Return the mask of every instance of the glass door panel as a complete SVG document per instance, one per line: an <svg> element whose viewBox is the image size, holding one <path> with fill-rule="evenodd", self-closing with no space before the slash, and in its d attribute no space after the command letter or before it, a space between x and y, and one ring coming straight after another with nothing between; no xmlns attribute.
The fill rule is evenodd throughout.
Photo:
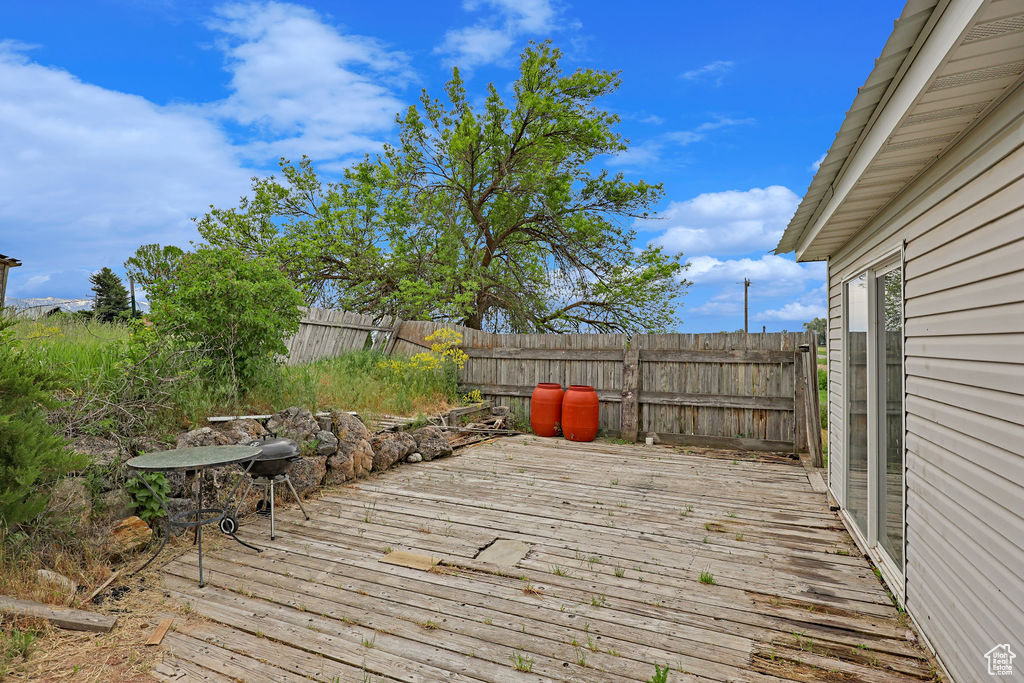
<svg viewBox="0 0 1024 683"><path fill-rule="evenodd" d="M903 472L903 342L902 277L900 268L877 275L875 288L876 306L875 324L878 366L874 374L877 378L877 418L878 422L877 479L877 540L883 551L902 573L903 561Z"/></svg>
<svg viewBox="0 0 1024 683"><path fill-rule="evenodd" d="M863 534L867 537L868 521L868 403L867 340L869 311L868 276L864 273L846 284L846 295L845 392L847 407L846 411L847 421L845 432L846 458L846 509Z"/></svg>

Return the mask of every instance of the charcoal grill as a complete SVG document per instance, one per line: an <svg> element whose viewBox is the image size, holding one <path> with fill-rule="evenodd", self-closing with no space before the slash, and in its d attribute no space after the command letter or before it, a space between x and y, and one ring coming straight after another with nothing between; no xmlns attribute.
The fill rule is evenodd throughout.
<svg viewBox="0 0 1024 683"><path fill-rule="evenodd" d="M295 498L306 520L310 519L289 477L288 473L294 462L299 459L299 448L294 441L284 438L266 438L253 441L248 445L261 448L261 454L254 459L249 469L249 473L252 477L244 493L239 500L239 506L254 486L263 490L263 499L257 506L257 513L269 511L271 523L270 538L275 540L275 486L284 483Z"/></svg>

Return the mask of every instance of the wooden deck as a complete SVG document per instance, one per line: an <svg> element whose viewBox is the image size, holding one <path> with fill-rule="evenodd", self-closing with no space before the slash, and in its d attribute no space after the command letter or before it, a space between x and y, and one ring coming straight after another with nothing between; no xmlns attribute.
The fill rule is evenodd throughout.
<svg viewBox="0 0 1024 683"><path fill-rule="evenodd" d="M268 549L262 555L232 544L205 555L209 585L196 587L196 555L188 554L164 567L164 586L201 618L182 620L164 641L165 657L155 673L168 680L529 680L646 681L659 665L672 668L667 680L769 680L890 681L933 678L931 663L821 494L813 492L800 463L771 456L684 453L670 448L573 443L521 436L472 447L451 458L401 467L350 486L330 490L307 506L314 519L306 523L296 509L279 510L277 541L269 541L267 521L245 521L241 536ZM503 567L474 558L497 538L525 542L530 548L523 559ZM440 557L443 563L429 572L379 561L397 549ZM711 573L714 583L701 582L701 571Z"/></svg>

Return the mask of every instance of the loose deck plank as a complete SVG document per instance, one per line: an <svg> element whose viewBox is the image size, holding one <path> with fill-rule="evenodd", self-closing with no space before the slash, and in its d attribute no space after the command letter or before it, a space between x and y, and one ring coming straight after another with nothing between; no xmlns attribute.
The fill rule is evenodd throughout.
<svg viewBox="0 0 1024 683"><path fill-rule="evenodd" d="M870 681L922 680L931 676L931 665L822 495L813 489L800 462L783 458L601 443L585 444L519 437L478 445L454 457L396 469L373 478L327 491L310 504L311 521L286 508L279 510L277 539L267 541L264 520L246 520L241 536L252 535L266 551L258 555L230 544L205 556L209 585L201 590L194 584L194 554L186 554L164 567L165 590L209 621L188 620L164 639L170 663L196 677L216 670L244 679L267 667L265 678L296 680L387 676L399 680L647 680L656 664L672 666L672 680L806 680L831 676ZM501 566L476 559L497 538L517 543L516 561ZM429 571L379 561L385 552L417 553L442 560ZM715 577L713 586L698 581L698 573L709 566ZM530 662L531 673L514 669L515 657Z"/></svg>
<svg viewBox="0 0 1024 683"><path fill-rule="evenodd" d="M31 601L4 596L0 596L0 613L17 617L29 617L43 619L58 627L69 630L85 631L105 633L110 631L117 622L117 616L97 613L77 609L54 606Z"/></svg>

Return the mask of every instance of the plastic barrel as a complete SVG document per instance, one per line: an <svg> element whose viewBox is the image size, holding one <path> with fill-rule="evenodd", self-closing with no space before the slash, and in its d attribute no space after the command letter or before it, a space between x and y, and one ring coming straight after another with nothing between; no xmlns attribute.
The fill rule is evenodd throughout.
<svg viewBox="0 0 1024 683"><path fill-rule="evenodd" d="M562 403L562 430L566 439L576 441L588 442L594 440L597 434L599 421L599 403L597 394L592 386L578 385L572 385L565 391Z"/></svg>
<svg viewBox="0 0 1024 683"><path fill-rule="evenodd" d="M538 383L531 397L530 416L531 428L535 435L546 437L556 436L561 420L563 393L561 385L553 383Z"/></svg>

